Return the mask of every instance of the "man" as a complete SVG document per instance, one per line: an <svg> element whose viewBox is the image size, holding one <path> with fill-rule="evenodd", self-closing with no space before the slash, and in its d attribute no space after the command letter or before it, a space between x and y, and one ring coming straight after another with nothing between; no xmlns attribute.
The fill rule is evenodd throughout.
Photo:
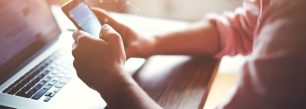
<svg viewBox="0 0 306 109"><path fill-rule="evenodd" d="M225 55L234 55L238 54L249 55L248 59L241 71L241 78L236 89L226 102L225 102L217 108L224 109L297 109L306 108L306 71L306 49L302 48L306 45L306 16L305 12L306 8L306 0L245 0L242 7L233 12L226 13L218 16L214 15L210 15L198 23L185 30L161 35L156 35L150 39L145 37L126 26L109 17L107 13L100 9L94 8L93 10L100 19L108 24L103 26L101 30L100 39L91 39L86 33L79 31L75 32L74 36L75 40L75 45L72 52L75 58L74 65L80 78L90 87L98 91L108 104L108 108L155 109L162 108L147 95L123 69L124 63L127 57L147 57L153 55L162 54L206 55L208 54L219 58Z"/></svg>

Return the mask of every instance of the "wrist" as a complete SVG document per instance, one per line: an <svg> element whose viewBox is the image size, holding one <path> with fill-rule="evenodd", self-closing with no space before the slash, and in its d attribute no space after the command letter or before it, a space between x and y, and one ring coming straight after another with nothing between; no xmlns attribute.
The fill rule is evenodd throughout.
<svg viewBox="0 0 306 109"><path fill-rule="evenodd" d="M153 36L151 36L150 38L149 36L148 42L148 46L146 50L148 52L146 57L148 57L156 54L155 51L156 53L156 49L157 37Z"/></svg>
<svg viewBox="0 0 306 109"><path fill-rule="evenodd" d="M130 44L133 45L132 50L131 48L132 53L130 53L130 56L133 57L137 57L146 58L151 56L154 55L155 51L156 42L156 38L153 36L144 36L142 37L137 40L136 40L134 44Z"/></svg>
<svg viewBox="0 0 306 109"><path fill-rule="evenodd" d="M120 99L120 96L125 93L128 88L129 87L133 84L132 80L133 80L131 76L127 75L127 73L123 72L123 70L116 72L112 72L117 74L119 74L114 76L108 81L106 81L108 85L104 86L106 87L101 87L98 91L102 97L103 98L105 99L107 103L111 103L117 100L118 99Z"/></svg>

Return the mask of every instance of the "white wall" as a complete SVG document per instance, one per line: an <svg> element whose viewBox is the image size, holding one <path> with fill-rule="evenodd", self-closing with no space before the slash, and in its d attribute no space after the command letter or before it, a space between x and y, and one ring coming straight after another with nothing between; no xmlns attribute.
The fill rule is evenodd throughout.
<svg viewBox="0 0 306 109"><path fill-rule="evenodd" d="M241 6L241 1L243 0L129 0L129 12L134 14L143 15L149 16L166 18L173 19L185 20L190 21L199 20L204 14L213 12L220 13L224 11L225 10L234 10L236 7Z"/></svg>

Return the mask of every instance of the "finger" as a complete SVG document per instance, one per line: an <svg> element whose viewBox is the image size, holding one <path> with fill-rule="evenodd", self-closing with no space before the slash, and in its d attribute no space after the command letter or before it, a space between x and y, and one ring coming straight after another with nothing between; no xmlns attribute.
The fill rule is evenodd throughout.
<svg viewBox="0 0 306 109"><path fill-rule="evenodd" d="M91 8L97 17L99 18L100 22L104 24L107 23L111 25L115 25L117 22L111 17L109 15L105 10L99 8L93 7Z"/></svg>
<svg viewBox="0 0 306 109"><path fill-rule="evenodd" d="M79 36L81 35L80 30L76 30L78 31L74 31L72 36L73 36L74 41L76 42Z"/></svg>
<svg viewBox="0 0 306 109"><path fill-rule="evenodd" d="M72 45L72 49L76 48L76 43L73 43Z"/></svg>
<svg viewBox="0 0 306 109"><path fill-rule="evenodd" d="M78 44L80 40L88 40L86 39L94 40L98 40L92 37L95 37L90 34L88 34L88 33L81 30L77 30L79 31L74 32L73 36L74 36L75 43ZM97 39L104 43L107 43L102 39Z"/></svg>
<svg viewBox="0 0 306 109"><path fill-rule="evenodd" d="M133 53L135 53L130 51L133 51L129 49L131 48L127 48L125 51L127 59L135 56L134 55Z"/></svg>
<svg viewBox="0 0 306 109"><path fill-rule="evenodd" d="M111 17L109 15L105 10L99 8L93 7L92 8L92 9L95 14L99 19L102 24L109 24L111 26L121 34L125 34L123 33L125 32L127 27L124 27L126 26L122 24Z"/></svg>
<svg viewBox="0 0 306 109"><path fill-rule="evenodd" d="M83 64L78 60L74 60L73 63L73 65L77 72L76 73L79 78L85 83L87 83L85 84L92 87L93 81L94 80L90 80L93 78L88 77L88 74L86 70L83 69L86 68L84 69L89 68L85 65L87 64Z"/></svg>
<svg viewBox="0 0 306 109"><path fill-rule="evenodd" d="M82 37L93 37L91 35L81 30L76 30L78 31L73 32L73 39L75 40L75 44L78 44L79 38Z"/></svg>
<svg viewBox="0 0 306 109"><path fill-rule="evenodd" d="M85 74L84 76L85 71L84 73L81 68L83 66L81 66L79 61L78 60L74 60L73 63L73 65L76 71L77 76L83 81L84 81L84 78Z"/></svg>
<svg viewBox="0 0 306 109"><path fill-rule="evenodd" d="M74 44L72 50L72 52L71 53L75 60L76 59L80 56L77 55L79 55L78 50L78 45L76 44Z"/></svg>
<svg viewBox="0 0 306 109"><path fill-rule="evenodd" d="M114 44L122 43L122 40L120 34L117 32L110 26L106 24L102 26L100 34L100 38L104 39L107 43Z"/></svg>

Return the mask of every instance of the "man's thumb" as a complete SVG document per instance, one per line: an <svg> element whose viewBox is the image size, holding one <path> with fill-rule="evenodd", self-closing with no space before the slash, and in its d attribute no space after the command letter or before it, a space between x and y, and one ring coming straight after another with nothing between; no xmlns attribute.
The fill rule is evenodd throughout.
<svg viewBox="0 0 306 109"><path fill-rule="evenodd" d="M100 38L104 40L109 43L113 43L117 44L119 43L123 43L122 40L121 35L117 32L110 26L106 24L102 26L100 33Z"/></svg>

